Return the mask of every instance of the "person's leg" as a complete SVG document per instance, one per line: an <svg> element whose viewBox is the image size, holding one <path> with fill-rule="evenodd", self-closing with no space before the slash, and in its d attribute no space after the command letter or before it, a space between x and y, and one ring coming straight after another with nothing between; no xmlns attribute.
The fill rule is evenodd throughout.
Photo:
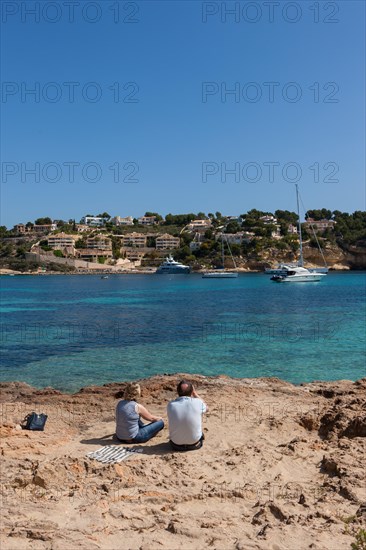
<svg viewBox="0 0 366 550"><path fill-rule="evenodd" d="M161 420L157 421L151 423L139 428L139 431L137 435L134 439L134 443L142 443L146 442L156 435L156 434L164 428L164 422Z"/></svg>

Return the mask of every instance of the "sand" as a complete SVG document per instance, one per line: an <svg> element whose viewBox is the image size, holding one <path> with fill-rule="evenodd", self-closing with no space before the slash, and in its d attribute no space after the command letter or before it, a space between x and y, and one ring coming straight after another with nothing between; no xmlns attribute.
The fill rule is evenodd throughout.
<svg viewBox="0 0 366 550"><path fill-rule="evenodd" d="M124 383L86 388L73 395L63 394L52 389L37 390L23 383L1 383L1 490L2 497L1 550L147 549L324 550L350 549L356 535L366 525L366 487L365 460L366 422L366 379L358 381L318 382L297 386L275 379L239 379L193 376L197 390L210 406L203 425L206 439L202 449L187 453L173 453L169 448L167 428L146 444L133 446L144 450L123 463L108 465L86 458L85 454L107 444L114 444L114 409L124 387ZM142 402L153 413L166 417L166 403L175 396L175 384L184 375L168 375L142 381ZM19 424L24 415L33 410L47 413L49 417L44 432L32 432L20 429Z"/></svg>

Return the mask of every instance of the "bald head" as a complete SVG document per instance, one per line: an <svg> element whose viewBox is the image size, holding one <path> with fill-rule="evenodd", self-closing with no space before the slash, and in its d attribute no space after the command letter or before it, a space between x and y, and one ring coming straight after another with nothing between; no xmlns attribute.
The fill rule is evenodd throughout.
<svg viewBox="0 0 366 550"><path fill-rule="evenodd" d="M180 397L182 396L186 396L190 397L192 394L193 390L193 386L191 382L185 380L181 380L178 385L177 388L177 392Z"/></svg>

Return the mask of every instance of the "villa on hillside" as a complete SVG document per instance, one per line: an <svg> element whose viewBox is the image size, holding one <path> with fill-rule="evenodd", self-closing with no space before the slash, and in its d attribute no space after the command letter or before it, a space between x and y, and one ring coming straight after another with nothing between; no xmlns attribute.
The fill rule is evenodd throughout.
<svg viewBox="0 0 366 550"><path fill-rule="evenodd" d="M146 247L147 243L147 236L148 235L140 233L134 232L129 234L123 235L123 240L122 238L123 245L124 247L128 246L133 247Z"/></svg>
<svg viewBox="0 0 366 550"><path fill-rule="evenodd" d="M296 235L298 234L298 230L296 226L292 224L289 224L288 229L288 233L291 234Z"/></svg>
<svg viewBox="0 0 366 550"><path fill-rule="evenodd" d="M111 219L111 223L117 226L130 226L134 225L132 216L123 217L117 216L116 216Z"/></svg>
<svg viewBox="0 0 366 550"><path fill-rule="evenodd" d="M202 220L193 220L187 225L187 229L191 231L199 231L204 232L208 229L211 228L212 223L210 219L204 219Z"/></svg>
<svg viewBox="0 0 366 550"><path fill-rule="evenodd" d="M266 225L269 224L275 224L277 223L277 219L275 216L271 215L265 215L263 216L262 216L258 219L261 221Z"/></svg>
<svg viewBox="0 0 366 550"><path fill-rule="evenodd" d="M156 217L157 216L142 216L138 218L138 224L146 226L149 226L157 224Z"/></svg>
<svg viewBox="0 0 366 550"><path fill-rule="evenodd" d="M13 232L17 233L18 234L24 234L31 231L31 229L28 225L28 227L24 224L20 223L15 225L14 224Z"/></svg>
<svg viewBox="0 0 366 550"><path fill-rule="evenodd" d="M311 218L308 218L304 223L304 224L306 228L311 230L313 226L313 228L315 232L321 231L321 232L326 230L327 229L331 229L333 230L336 223L334 220L329 220L325 219L319 220L315 220Z"/></svg>
<svg viewBox="0 0 366 550"><path fill-rule="evenodd" d="M235 244L239 245L243 243L244 242L250 242L254 236L254 233L242 231L243 232L233 233L224 233L224 237L226 242L230 244ZM222 234L223 233L217 233L215 237L217 241L218 240L221 240Z"/></svg>
<svg viewBox="0 0 366 550"><path fill-rule="evenodd" d="M52 224L33 225L32 229L31 230L32 232L41 233L48 233L56 230L57 228L57 224L55 223L50 223Z"/></svg>
<svg viewBox="0 0 366 550"><path fill-rule="evenodd" d="M60 250L66 247L74 247L75 245L75 241L79 238L73 235L62 233L57 233L59 234L49 235L47 239L47 243L49 247L55 250Z"/></svg>
<svg viewBox="0 0 366 550"><path fill-rule="evenodd" d="M75 249L75 256L76 256L83 260L88 261L97 262L99 257L100 258L113 258L112 250L104 250L93 248L85 248L81 249Z"/></svg>
<svg viewBox="0 0 366 550"><path fill-rule="evenodd" d="M98 235L99 236L92 237L88 237L86 241L86 245L88 249L92 249L107 250L109 251L112 250L112 244L111 240L107 237L102 236Z"/></svg>
<svg viewBox="0 0 366 550"><path fill-rule="evenodd" d="M175 237L169 234L162 234L164 235L159 235L156 239L156 249L159 250L167 250L179 248L180 244L180 239L179 237Z"/></svg>
<svg viewBox="0 0 366 550"><path fill-rule="evenodd" d="M105 225L105 219L101 217L89 216L84 216L81 220L80 224L85 225L92 227L101 227Z"/></svg>
<svg viewBox="0 0 366 550"><path fill-rule="evenodd" d="M78 233L91 232L92 230L93 229L89 226L85 224L75 224L76 226L76 230Z"/></svg>

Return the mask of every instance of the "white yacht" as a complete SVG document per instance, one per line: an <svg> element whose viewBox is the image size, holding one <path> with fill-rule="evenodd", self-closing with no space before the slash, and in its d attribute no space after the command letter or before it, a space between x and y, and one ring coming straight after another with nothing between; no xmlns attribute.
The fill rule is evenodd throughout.
<svg viewBox="0 0 366 550"><path fill-rule="evenodd" d="M320 281L328 272L328 268L326 265L324 256L321 249L315 231L314 236L316 240L325 265L323 268L305 268L304 265L303 251L302 234L300 217L299 196L298 185L295 183L297 204L298 224L300 256L298 264L278 264L277 268L272 269L270 268L265 269L265 274L272 274L271 280L278 282L286 282L293 281L297 282L316 281Z"/></svg>
<svg viewBox="0 0 366 550"><path fill-rule="evenodd" d="M287 264L279 263L276 268L265 268L265 274L270 275L281 275L286 273L286 268L289 267L293 268L298 267L298 264L295 264L291 263Z"/></svg>
<svg viewBox="0 0 366 550"><path fill-rule="evenodd" d="M316 282L322 280L322 278L326 276L326 273L312 272L307 269L303 267L292 267L284 265L284 274L279 274L271 276L271 280L277 282Z"/></svg>
<svg viewBox="0 0 366 550"><path fill-rule="evenodd" d="M288 267L294 268L299 267L304 267L299 264L295 264L291 263L287 264L279 263L276 268L265 268L265 274L270 275L285 275ZM328 267L316 267L312 268L308 267L307 270L313 273L321 273L326 274L328 273L329 269Z"/></svg>
<svg viewBox="0 0 366 550"><path fill-rule="evenodd" d="M189 274L191 269L190 266L187 266L177 261L175 261L173 257L169 254L166 258L164 262L157 268L156 273L161 274Z"/></svg>

